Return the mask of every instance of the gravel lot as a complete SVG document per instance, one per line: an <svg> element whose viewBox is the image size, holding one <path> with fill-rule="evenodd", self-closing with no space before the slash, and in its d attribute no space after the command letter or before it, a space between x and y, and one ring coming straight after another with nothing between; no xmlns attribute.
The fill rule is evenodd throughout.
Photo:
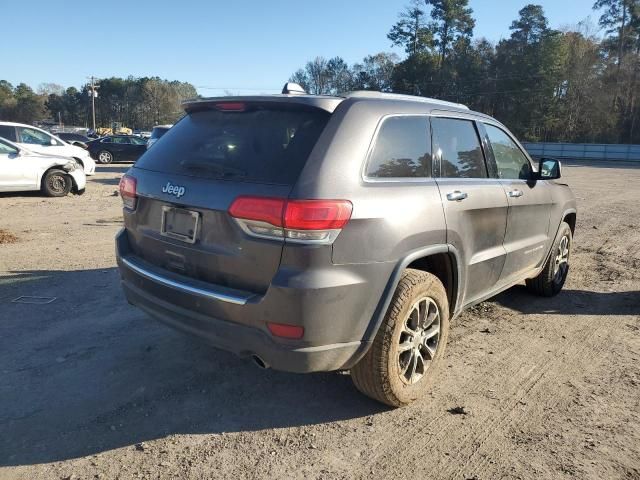
<svg viewBox="0 0 640 480"><path fill-rule="evenodd" d="M410 407L391 411L356 393L347 374L296 375L262 370L229 354L212 349L151 320L124 301L115 267L113 238L120 226L120 201L114 191L126 165L98 167L99 173L89 180L85 196L49 199L34 195L0 195L0 479L161 478L436 478L449 479L546 478L640 479L640 168L629 165L565 166L564 174L577 196L580 209L571 271L564 291L552 300L535 298L518 286L460 316L453 324L447 354L430 396ZM22 295L57 297L51 304L40 305L11 302Z"/></svg>

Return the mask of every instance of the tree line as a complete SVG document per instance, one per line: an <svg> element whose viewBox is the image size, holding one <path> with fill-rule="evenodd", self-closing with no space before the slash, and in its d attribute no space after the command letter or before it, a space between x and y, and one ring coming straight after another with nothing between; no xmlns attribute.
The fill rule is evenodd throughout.
<svg viewBox="0 0 640 480"><path fill-rule="evenodd" d="M605 35L599 39L595 27L583 21L575 27L561 31L551 29L541 5L526 4L510 25L510 36L494 44L483 38L473 38L475 21L467 0L412 0L389 30L387 37L391 44L404 50L403 57L383 52L368 56L361 62L350 66L339 56L329 59L316 57L292 75L290 81L300 83L307 91L317 94L336 94L353 90L375 90L432 97L467 104L470 108L497 117L522 139L533 141L599 142L610 143L640 143L639 113L640 75L640 0L597 0L592 7L599 15L599 24Z"/></svg>
<svg viewBox="0 0 640 480"><path fill-rule="evenodd" d="M181 101L198 96L194 86L185 82L164 80L157 77L123 78L112 77L96 80L98 95L95 99L96 126L110 127L113 122L119 122L128 127L138 129L148 129L157 124L174 123L182 114ZM91 95L91 88L88 83L79 90L74 87L64 88L56 84L49 83L40 85L36 92L24 83L14 86L5 80L0 80L0 119L30 124L47 118L71 126L92 126Z"/></svg>

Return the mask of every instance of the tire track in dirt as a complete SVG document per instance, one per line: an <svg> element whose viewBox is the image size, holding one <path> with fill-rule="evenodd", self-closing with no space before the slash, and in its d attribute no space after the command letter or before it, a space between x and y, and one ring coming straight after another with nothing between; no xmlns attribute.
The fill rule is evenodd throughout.
<svg viewBox="0 0 640 480"><path fill-rule="evenodd" d="M435 465L429 465L429 469L443 473L440 478L453 478L454 472L449 471L462 452L472 450L467 459L459 459L464 463L458 474L469 463L471 456L481 448L484 442L505 424L523 399L528 397L532 391L540 390L540 383L556 365L561 369L549 378L556 378L564 373L562 367L567 361L558 362L558 357L562 358L563 347L559 347L546 354L543 362L532 365L526 361L531 356L524 356L525 360L520 362L513 360L522 358L522 352L527 352L528 339L523 337L521 344L512 344L512 348L504 349L498 362L492 362L492 372L496 373L489 378L478 375L471 384L467 384L459 389L473 392L482 384L502 384L501 391L506 392L504 399L500 400L496 408L497 412L487 416L470 430L459 428L458 417L448 414L441 415L430 422L415 429L405 430L403 434L394 437L393 445L378 454L362 467L365 472L376 466L388 464L396 454L396 445L411 445L402 449L403 464L407 466L416 464L410 460L420 459L432 446L437 445L433 453L445 451L449 455L429 455L430 458L441 458ZM599 329L592 332L581 328L577 334L570 334L574 338L573 345L580 345L578 352L593 351L588 340L598 333ZM411 442L410 438L422 438L430 431L437 431L425 442ZM372 450L377 451L387 439L382 439ZM460 439L454 433L464 431ZM546 386L548 381L541 383Z"/></svg>
<svg viewBox="0 0 640 480"><path fill-rule="evenodd" d="M521 428L541 421L545 409L555 409L559 404L568 402L571 396L571 392L561 388L553 388L577 374L586 374L596 369L599 364L587 360L594 358L602 358L599 354L603 352L607 343L600 338L596 341L596 337L601 337L607 331L607 337L611 337L611 331L608 324L600 324L594 329L580 345L573 344L566 350L562 360L549 360L536 372L534 380L524 390L517 400L504 413L504 417L496 421L482 435L475 435L470 443L472 448L465 448L462 444L460 450L465 452L466 461L455 469L445 469L443 477L448 478L461 477L466 471L477 475L483 473L489 464L490 458L489 453L495 453L505 449L496 439L497 434L504 431L506 426L521 422ZM536 397L536 403L526 402L526 407L533 405L523 411L516 408L521 404L522 400L530 397Z"/></svg>

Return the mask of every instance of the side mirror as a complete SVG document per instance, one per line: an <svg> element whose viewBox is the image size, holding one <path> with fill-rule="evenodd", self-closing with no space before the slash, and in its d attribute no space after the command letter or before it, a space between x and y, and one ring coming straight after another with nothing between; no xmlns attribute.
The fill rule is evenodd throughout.
<svg viewBox="0 0 640 480"><path fill-rule="evenodd" d="M560 161L554 158L550 158L542 157L539 162L539 166L537 175L537 179L544 180L552 180L561 178L561 165Z"/></svg>

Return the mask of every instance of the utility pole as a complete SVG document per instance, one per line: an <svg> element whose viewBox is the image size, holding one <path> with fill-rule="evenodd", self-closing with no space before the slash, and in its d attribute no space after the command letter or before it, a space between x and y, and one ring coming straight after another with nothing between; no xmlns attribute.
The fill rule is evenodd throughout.
<svg viewBox="0 0 640 480"><path fill-rule="evenodd" d="M95 99L97 96L97 90L95 89L100 88L96 85L95 84L95 80L94 76L90 76L92 77L89 77L91 82L90 87L90 93L92 101L92 120L93 130L95 134L96 128L95 104Z"/></svg>

